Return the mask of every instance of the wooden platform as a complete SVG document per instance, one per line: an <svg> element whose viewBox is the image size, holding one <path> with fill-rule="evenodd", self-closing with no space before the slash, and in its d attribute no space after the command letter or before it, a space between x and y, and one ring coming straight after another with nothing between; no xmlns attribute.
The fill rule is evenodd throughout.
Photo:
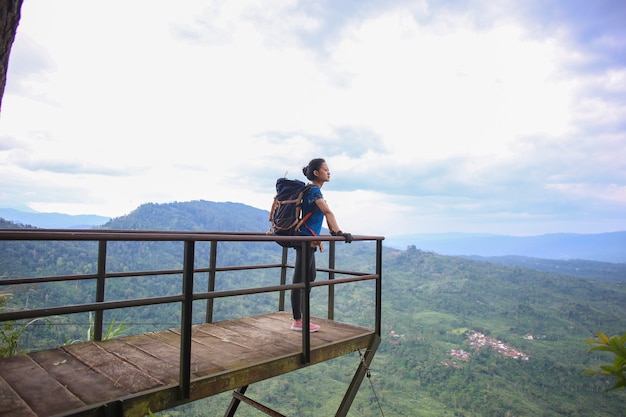
<svg viewBox="0 0 626 417"><path fill-rule="evenodd" d="M0 360L0 417L69 416L112 416L143 417L150 411L155 412L234 389L344 355L368 347L375 334L374 330L321 319L312 320L322 326L319 332L311 334L311 363L305 365L302 361L302 333L289 330L291 315L283 312L194 326L192 346L190 399L181 402L178 385L180 352L180 333L177 329L126 337L100 342L88 342L7 358Z"/></svg>

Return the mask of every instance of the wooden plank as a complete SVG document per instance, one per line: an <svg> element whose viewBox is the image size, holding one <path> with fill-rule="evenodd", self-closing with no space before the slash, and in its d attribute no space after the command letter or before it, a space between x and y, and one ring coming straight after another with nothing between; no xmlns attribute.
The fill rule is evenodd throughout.
<svg viewBox="0 0 626 417"><path fill-rule="evenodd" d="M263 323L264 328L271 331L280 333L286 330L291 330L291 325L293 320L291 314L283 312L274 313L261 315L245 317L245 321L251 323Z"/></svg>
<svg viewBox="0 0 626 417"><path fill-rule="evenodd" d="M203 328L213 327L213 325L204 325L194 326L193 331L193 335L192 354L197 351L204 351L209 348L213 354L217 354L221 358L225 358L218 361L221 365L232 363L232 360L261 360L271 356L258 350L256 346L251 347L235 343L231 340L226 341L207 332L202 331Z"/></svg>
<svg viewBox="0 0 626 417"><path fill-rule="evenodd" d="M191 365L191 371L194 376L199 376L222 371L226 369L219 358L220 352L214 349L209 348L203 349L193 349L194 344L192 340ZM150 336L154 339L178 349L180 345L180 336L171 331L152 334Z"/></svg>
<svg viewBox="0 0 626 417"><path fill-rule="evenodd" d="M108 379L72 356L62 349L57 349L45 351L34 352L29 355L35 361L61 384L63 385L77 397L86 404L91 404L105 401L126 395L126 391L116 386Z"/></svg>
<svg viewBox="0 0 626 417"><path fill-rule="evenodd" d="M194 339L194 344L192 349L204 349L206 346L217 351L220 357L224 357L225 360L220 360L219 363L224 364L228 364L233 362L233 360L261 360L270 358L271 356L259 350L238 344L225 342L220 339L205 333L204 336L197 335Z"/></svg>
<svg viewBox="0 0 626 417"><path fill-rule="evenodd" d="M266 331L274 334L285 335L296 335L301 333L291 330L292 320L291 314L282 312L266 315L260 315L248 317L245 318L245 322L253 326L262 328ZM312 318L312 322L318 319Z"/></svg>
<svg viewBox="0 0 626 417"><path fill-rule="evenodd" d="M0 417L38 417L31 409L12 388L5 379L0 376Z"/></svg>
<svg viewBox="0 0 626 417"><path fill-rule="evenodd" d="M113 339L98 343L92 342L86 342L63 347L67 352L93 369L106 377L119 387L130 393L146 390L163 385L163 383L124 361L119 357L109 351L113 351L121 342L117 339Z"/></svg>
<svg viewBox="0 0 626 417"><path fill-rule="evenodd" d="M179 375L179 368L178 363L173 365L165 361L160 357L151 354L142 349L140 349L122 339L115 349L115 354L128 363L142 370L155 379L161 382L162 385L177 383Z"/></svg>
<svg viewBox="0 0 626 417"><path fill-rule="evenodd" d="M276 320L254 320L251 318L246 318L246 320L233 321L227 322L219 322L208 328L212 331L216 328L226 329L233 333L241 335L254 340L258 344L274 343L277 341L284 343L296 349L301 349L301 333L292 331L288 325L276 326Z"/></svg>
<svg viewBox="0 0 626 417"><path fill-rule="evenodd" d="M219 329L224 329L244 337L238 338L232 334L227 336L229 341L248 346L255 345L256 349L269 354L274 357L301 352L302 334L290 330L291 316L284 313L247 317L243 319L216 323L211 326L201 327L199 331L212 333ZM360 327L318 318L312 318L316 323L320 323L323 327L321 331L311 334L311 345L312 349L341 341L348 341L354 337L365 333L371 334L372 330Z"/></svg>
<svg viewBox="0 0 626 417"><path fill-rule="evenodd" d="M301 350L301 344L291 342L291 341L277 337L272 333L261 332L243 324L235 325L230 324L226 326L221 325L217 322L216 325L203 327L198 331L210 334L223 340L224 342L236 344L250 348L255 348L265 354L272 356L281 356ZM258 336L259 332L263 335Z"/></svg>
<svg viewBox="0 0 626 417"><path fill-rule="evenodd" d="M371 330L364 328L315 317L311 317L311 321L321 326L320 331L311 334L311 347L321 346L328 343L346 339L359 334L370 332ZM276 322L280 326L284 323L290 325L291 320L289 315L281 314L246 317L246 323L256 323L264 329L276 329ZM291 331L289 327L279 327L278 335L285 341L290 340L295 340L301 347L301 333L297 332ZM289 332L283 330L288 328Z"/></svg>
<svg viewBox="0 0 626 417"><path fill-rule="evenodd" d="M39 416L47 416L56 414L74 408L80 408L86 404L76 397L50 375L36 362L32 358L27 355L18 355L0 360L0 374L13 389L34 412Z"/></svg>
<svg viewBox="0 0 626 417"><path fill-rule="evenodd" d="M273 357L280 355L275 349L279 347L287 353L298 352L301 348L301 343L296 339L285 337L286 336L291 336L284 331L278 332L273 329L260 327L257 322L246 320L226 323L218 323L206 330L209 332L220 330L234 335L230 342L247 348L261 351Z"/></svg>
<svg viewBox="0 0 626 417"><path fill-rule="evenodd" d="M175 346L162 342L158 337L154 336L154 332L146 334L124 337L125 343L129 344L140 350L141 350L152 356L159 358L166 363L177 368L179 367L180 355L180 345L178 342Z"/></svg>
<svg viewBox="0 0 626 417"><path fill-rule="evenodd" d="M216 323L216 326L224 327L232 331L246 336L259 347L266 346L272 354L272 356L279 356L282 354L302 352L302 333L290 330L291 322L290 316L280 312L279 314L270 316L262 316L246 317L245 319L227 323ZM276 317L283 318L276 321Z"/></svg>
<svg viewBox="0 0 626 417"><path fill-rule="evenodd" d="M246 366L247 364L261 361L269 359L270 356L258 350L239 345L232 343L228 343L218 338L203 332L195 332L192 347L192 354L195 352L203 352L209 349L212 360L216 362L222 367L226 369L231 369Z"/></svg>

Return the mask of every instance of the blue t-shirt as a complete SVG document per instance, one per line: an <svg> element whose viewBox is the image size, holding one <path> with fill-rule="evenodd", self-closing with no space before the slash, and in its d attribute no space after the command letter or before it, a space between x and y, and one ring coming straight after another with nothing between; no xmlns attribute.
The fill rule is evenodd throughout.
<svg viewBox="0 0 626 417"><path fill-rule="evenodd" d="M303 217L309 213L313 213L302 226L297 234L309 236L316 236L320 234L324 217L324 215L315 202L319 199L323 197L320 188L314 184L304 195L302 205Z"/></svg>

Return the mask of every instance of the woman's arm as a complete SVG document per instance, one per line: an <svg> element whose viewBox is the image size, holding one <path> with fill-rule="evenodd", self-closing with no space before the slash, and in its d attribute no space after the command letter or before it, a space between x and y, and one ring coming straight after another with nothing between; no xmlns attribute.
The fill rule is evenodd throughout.
<svg viewBox="0 0 626 417"><path fill-rule="evenodd" d="M324 214L327 222L328 227L330 231L332 236L341 236L345 238L346 243L350 243L354 240L351 234L342 232L338 225L337 221L333 213L328 206L326 202L323 198L320 198L315 201L317 205Z"/></svg>
<svg viewBox="0 0 626 417"><path fill-rule="evenodd" d="M338 225L336 218L334 214L330 209L326 201L322 198L318 198L315 202L319 209L321 210L325 217L327 222L327 225L331 233L334 232L338 232L341 230Z"/></svg>

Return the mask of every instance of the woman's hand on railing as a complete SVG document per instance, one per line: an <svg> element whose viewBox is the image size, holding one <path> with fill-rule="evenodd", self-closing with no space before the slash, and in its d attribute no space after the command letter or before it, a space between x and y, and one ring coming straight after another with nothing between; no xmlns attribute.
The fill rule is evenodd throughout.
<svg viewBox="0 0 626 417"><path fill-rule="evenodd" d="M344 237L346 243L352 243L353 239L353 236L349 233L345 233L340 230L340 231L330 233L334 236L339 236Z"/></svg>

